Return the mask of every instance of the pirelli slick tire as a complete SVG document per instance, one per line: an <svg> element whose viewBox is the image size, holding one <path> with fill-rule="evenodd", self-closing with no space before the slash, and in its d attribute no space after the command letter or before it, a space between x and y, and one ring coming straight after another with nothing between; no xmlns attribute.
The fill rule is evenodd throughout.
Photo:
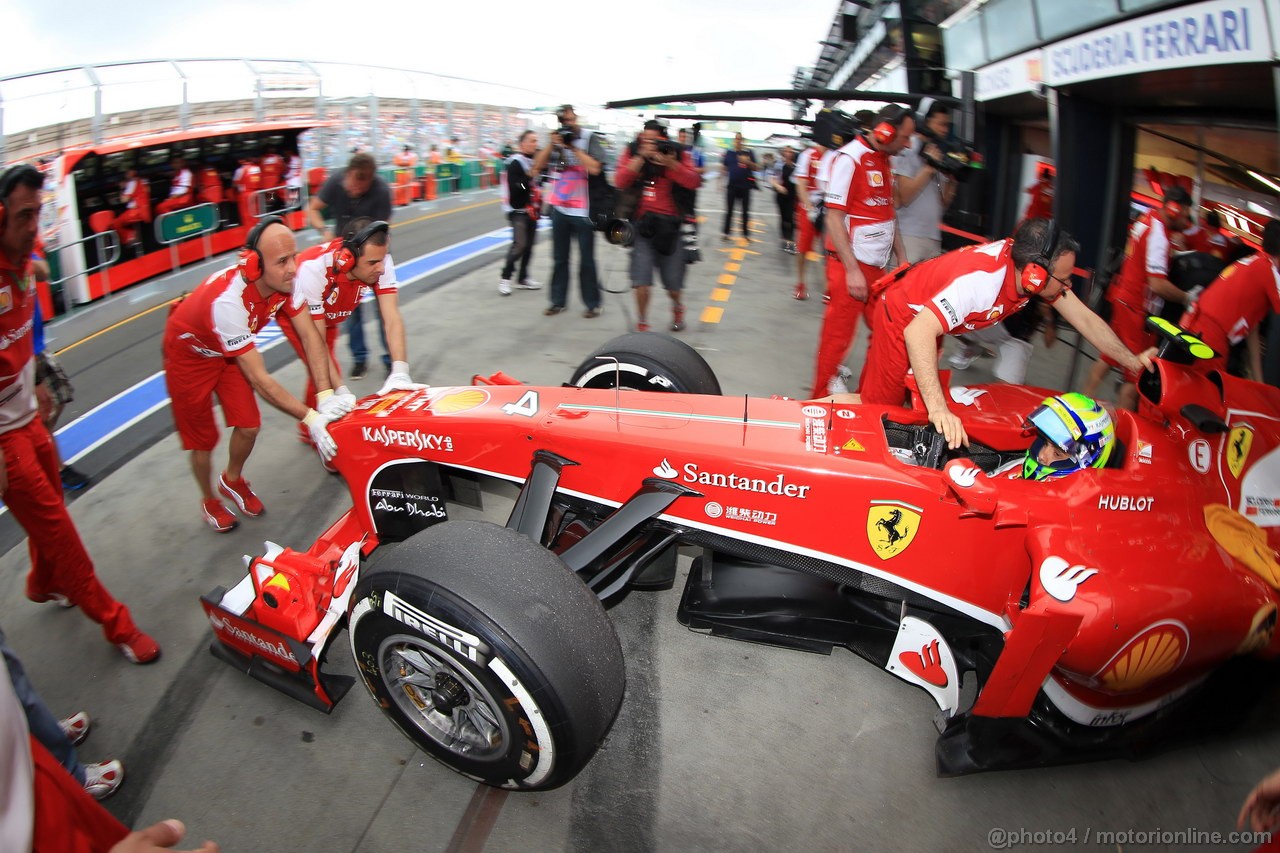
<svg viewBox="0 0 1280 853"><path fill-rule="evenodd" d="M621 388L635 390L697 394L721 395L721 388L714 372L698 352L684 342L665 335L649 332L635 332L614 338L593 352L580 364L570 380L571 385L588 388Z"/></svg>
<svg viewBox="0 0 1280 853"><path fill-rule="evenodd" d="M558 557L520 534L493 523L449 520L416 534L382 557L376 553L357 584L348 615L353 656L364 682L381 709L406 736L434 758L459 773L497 787L530 791L554 788L572 779L592 757L614 720L623 696L625 678L620 642L599 601Z"/></svg>

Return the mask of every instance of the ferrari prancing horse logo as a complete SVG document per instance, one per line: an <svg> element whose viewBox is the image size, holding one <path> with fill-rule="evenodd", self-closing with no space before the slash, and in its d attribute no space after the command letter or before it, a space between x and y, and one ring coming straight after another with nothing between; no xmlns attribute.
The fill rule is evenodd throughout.
<svg viewBox="0 0 1280 853"><path fill-rule="evenodd" d="M887 560L905 551L911 544L918 530L923 509L898 501L871 501L867 524L867 532L869 543L882 560Z"/></svg>
<svg viewBox="0 0 1280 853"><path fill-rule="evenodd" d="M1239 478L1250 451L1253 435L1252 429L1246 425L1233 428L1229 435L1227 447L1227 458L1229 470L1234 477Z"/></svg>

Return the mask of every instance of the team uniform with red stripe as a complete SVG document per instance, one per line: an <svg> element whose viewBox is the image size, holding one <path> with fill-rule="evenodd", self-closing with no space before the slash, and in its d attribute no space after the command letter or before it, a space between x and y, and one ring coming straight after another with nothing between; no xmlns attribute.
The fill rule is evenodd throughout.
<svg viewBox="0 0 1280 853"><path fill-rule="evenodd" d="M185 450L212 450L218 442L218 432L213 413L213 395L221 402L225 423L230 427L257 428L261 423L254 391L235 359L255 348L255 336L283 306L287 318L299 312L290 305L289 294L272 292L263 297L256 286L245 281L236 266L212 275L173 308L166 326L163 348L166 379L176 426Z"/></svg>
<svg viewBox="0 0 1280 853"><path fill-rule="evenodd" d="M1147 278L1154 276L1168 280L1170 245L1167 230L1162 220L1151 212L1139 217L1130 228L1124 263L1107 295L1112 311L1110 325L1117 336L1131 352L1139 353L1154 345L1154 335L1144 329L1147 314L1160 314L1165 301L1150 291ZM1136 382L1138 373L1126 370L1126 380ZM1103 356L1103 360L1114 367L1122 367L1109 357Z"/></svg>
<svg viewBox="0 0 1280 853"><path fill-rule="evenodd" d="M298 267L288 311L294 315L306 309L314 321L323 318L325 329L325 340L330 356L334 356L335 345L342 325L351 315L369 287L346 274L334 273L334 254L343 245L341 238L306 249L298 255ZM398 293L398 282L392 257L389 253L385 256L384 271L372 289L375 296ZM280 308L278 322L295 351L305 362L306 356L296 332L286 315L286 308ZM304 402L311 408L316 406L314 381L309 372Z"/></svg>
<svg viewBox="0 0 1280 853"><path fill-rule="evenodd" d="M1011 254L1012 241L1008 239L953 251L915 266L899 281L892 283L874 300L875 328L861 376L860 391L863 402L899 406L904 404L906 393L906 377L910 367L904 335L907 325L922 311L932 311L947 334L962 334L994 325L1025 307L1029 298L1019 294Z"/></svg>
<svg viewBox="0 0 1280 853"><path fill-rule="evenodd" d="M1280 273L1267 255L1256 254L1227 267L1211 285L1207 287L1195 305L1184 314L1180 322L1181 328L1196 334L1218 354L1207 366L1224 370L1230 348L1246 339L1251 331L1267 315L1268 309L1280 314Z"/></svg>
<svg viewBox="0 0 1280 853"><path fill-rule="evenodd" d="M893 179L889 155L873 150L860 137L822 160L826 176L825 206L844 213L844 233L827 235L827 240L843 239L848 241L868 286L882 276L893 249L896 224L893 202ZM827 261L828 302L824 315L817 356L813 390L815 396L827 394L829 383L848 354L865 303L855 300L848 291L843 264L831 248Z"/></svg>
<svg viewBox="0 0 1280 853"><path fill-rule="evenodd" d="M115 600L97 578L91 560L64 505L59 458L52 436L36 415L34 342L32 332L37 294L28 258L19 270L0 255L0 442L8 484L3 496L6 505L27 534L31 568L26 580L26 595L34 601L47 601L54 594L64 595L91 619L101 624L106 638L114 644L127 643L138 631L127 608Z"/></svg>
<svg viewBox="0 0 1280 853"><path fill-rule="evenodd" d="M818 182L818 170L827 150L819 146L812 146L800 154L793 172L792 181L805 189L811 202L825 190ZM797 196L796 209L796 219L799 224L799 237L796 248L801 255L807 254L812 249L817 230L810 216Z"/></svg>

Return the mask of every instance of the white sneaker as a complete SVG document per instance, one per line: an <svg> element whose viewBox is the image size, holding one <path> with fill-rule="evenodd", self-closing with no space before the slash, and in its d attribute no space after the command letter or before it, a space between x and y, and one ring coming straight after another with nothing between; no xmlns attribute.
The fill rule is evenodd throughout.
<svg viewBox="0 0 1280 853"><path fill-rule="evenodd" d="M501 279L499 283L498 288L500 295L507 296L512 293L512 285L510 279Z"/></svg>
<svg viewBox="0 0 1280 853"><path fill-rule="evenodd" d="M851 377L851 372L845 365L840 365L837 369L837 373L829 380L827 388L828 394L844 394L849 393L846 380Z"/></svg>
<svg viewBox="0 0 1280 853"><path fill-rule="evenodd" d="M59 725L62 731L74 747L83 742L88 735L91 727L91 719L86 712L82 711L59 721Z"/></svg>
<svg viewBox="0 0 1280 853"><path fill-rule="evenodd" d="M542 288L541 283L531 279L526 279L517 283L516 288L524 290L537 290Z"/></svg>
<svg viewBox="0 0 1280 853"><path fill-rule="evenodd" d="M960 370L966 370L978 359L982 352L980 348L966 344L962 344L961 349L951 355L948 360L949 364L955 369Z"/></svg>
<svg viewBox="0 0 1280 853"><path fill-rule="evenodd" d="M114 793L124 781L124 769L122 764L118 759L94 764L88 764L84 765L86 776L84 787L87 793L98 800L102 800Z"/></svg>

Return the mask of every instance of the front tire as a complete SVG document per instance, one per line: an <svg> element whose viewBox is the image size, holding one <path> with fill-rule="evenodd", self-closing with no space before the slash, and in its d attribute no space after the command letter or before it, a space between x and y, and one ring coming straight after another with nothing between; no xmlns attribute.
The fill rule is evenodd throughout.
<svg viewBox="0 0 1280 853"><path fill-rule="evenodd" d="M430 527L370 563L354 590L349 617L352 652L367 688L389 719L420 748L453 770L490 785L521 790L546 790L566 783L585 766L605 736L620 706L625 682L620 643L599 601L556 556L515 531L486 522L450 521Z"/></svg>
<svg viewBox="0 0 1280 853"><path fill-rule="evenodd" d="M723 393L714 372L698 352L684 342L668 336L650 332L638 332L621 335L607 342L584 359L571 378L570 384L578 387L607 389L617 387L632 390L717 395Z"/></svg>

